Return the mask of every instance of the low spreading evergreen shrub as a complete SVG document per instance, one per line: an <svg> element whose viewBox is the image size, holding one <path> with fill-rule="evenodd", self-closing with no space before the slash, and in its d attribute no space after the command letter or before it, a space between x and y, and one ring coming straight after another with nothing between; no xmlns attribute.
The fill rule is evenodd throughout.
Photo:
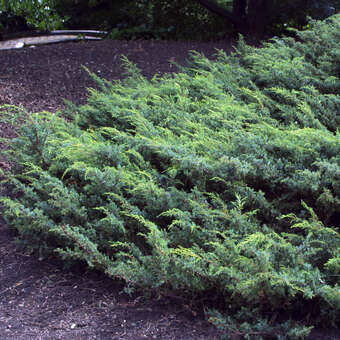
<svg viewBox="0 0 340 340"><path fill-rule="evenodd" d="M25 115L17 137L11 141L7 156L13 161L12 172L3 173L6 184L12 186L17 198L1 197L7 221L18 230L21 240L30 248L44 254L55 252L68 261L81 260L115 278L124 279L128 290L139 288L165 295L171 291L187 295L218 301L219 309L207 311L210 320L229 334L240 334L259 339L274 333L278 338L302 338L315 326L338 327L340 318L340 134L340 15L315 23L310 31L297 32L298 39L284 38L267 43L260 50L246 45L241 40L234 55L227 56L220 51L218 61L211 61L197 54L193 55L190 65L177 74L146 80L128 60L125 67L130 75L125 80L111 83L93 76L100 86L100 90L91 89L87 104L73 109L74 119L66 121L64 113L53 114L46 112ZM15 119L17 109L4 107L2 118Z"/></svg>

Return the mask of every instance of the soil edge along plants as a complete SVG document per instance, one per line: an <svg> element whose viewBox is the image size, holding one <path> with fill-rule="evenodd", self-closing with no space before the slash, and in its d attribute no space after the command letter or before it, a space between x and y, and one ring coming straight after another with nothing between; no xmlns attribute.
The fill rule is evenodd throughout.
<svg viewBox="0 0 340 340"><path fill-rule="evenodd" d="M340 235L338 222L340 215L340 137L338 131L340 123L340 16L336 15L322 22L313 22L311 31L297 32L298 39L288 38L277 39L258 49L246 45L241 40L234 54L227 56L221 52L216 62L194 53L190 65L177 74L145 79L134 66L126 60L127 77L124 81L108 82L93 75L100 86L100 90L91 89L87 105L69 108L75 115L70 122L65 120L65 113L51 114L47 112L25 114L13 107L3 107L1 113L2 120L24 119L15 139L11 141L6 155L13 165L10 172L3 172L3 184L11 186L17 198L1 197L6 221L19 232L20 239L27 247L44 255L56 253L67 261L82 261L112 277L125 280L127 291L139 289L165 296L172 292L205 302L213 301L216 308L207 310L207 317L228 335L236 334L259 339L274 335L281 338L304 338L314 326L338 327L340 318Z"/></svg>

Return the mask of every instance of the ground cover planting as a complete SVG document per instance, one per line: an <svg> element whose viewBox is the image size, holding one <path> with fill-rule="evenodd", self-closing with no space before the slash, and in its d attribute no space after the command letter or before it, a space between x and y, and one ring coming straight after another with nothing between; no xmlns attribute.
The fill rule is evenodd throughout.
<svg viewBox="0 0 340 340"><path fill-rule="evenodd" d="M139 289L162 296L172 292L192 297L216 307L206 311L208 319L229 334L247 335L253 338L271 336L294 338L306 336L312 326L337 327L340 316L340 237L339 230L340 204L339 198L340 142L338 131L340 108L340 19L339 14L322 22L314 22L311 30L297 33L297 39L287 38L277 39L260 49L247 46L241 40L234 55L227 56L221 52L216 62L194 54L190 65L177 74L145 79L134 65L126 61L127 79L110 83L95 76L102 90L91 90L87 104L79 107L70 105L67 112L25 114L20 108L2 107L2 119L24 119L16 138L12 140L7 154L12 163L11 172L4 172L5 182L13 188L17 198L2 197L6 220L19 232L22 242L43 256L55 252L67 261L79 260L125 282L127 291Z"/></svg>

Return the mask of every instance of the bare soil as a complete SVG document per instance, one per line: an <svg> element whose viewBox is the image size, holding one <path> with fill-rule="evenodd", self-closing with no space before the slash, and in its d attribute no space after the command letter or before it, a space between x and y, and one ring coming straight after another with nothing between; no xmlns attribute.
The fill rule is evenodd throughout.
<svg viewBox="0 0 340 340"><path fill-rule="evenodd" d="M41 260L37 254L29 254L16 243L14 231L6 226L0 215L0 340L98 339L102 340L111 339L138 340L145 339L208 340L221 339L222 335L216 328L204 320L203 306L199 306L192 301L179 299L175 297L152 298L147 300L140 296L129 297L121 293L123 283L106 278L103 274L80 267L64 268L62 263L53 258ZM11 104L24 107L31 112L46 110L53 112L65 108L63 97L77 104L84 104L87 99L87 88L96 86L82 66L86 66L90 71L109 80L120 79L124 76L121 66L121 54L125 55L138 66L146 77L150 78L157 73L174 72L178 69L168 61L172 60L184 65L190 50L197 50L212 58L218 48L230 52L232 41L206 42L138 41L130 42L106 40L39 46L40 47L0 51L0 104ZM340 333L328 330L315 330L309 339L340 340ZM0 137L13 135L12 128L0 122ZM0 166L4 167L9 166L0 154Z"/></svg>

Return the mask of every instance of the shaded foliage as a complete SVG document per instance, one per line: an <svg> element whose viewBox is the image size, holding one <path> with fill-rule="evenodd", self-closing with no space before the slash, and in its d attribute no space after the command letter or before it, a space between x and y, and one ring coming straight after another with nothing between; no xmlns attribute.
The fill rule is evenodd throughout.
<svg viewBox="0 0 340 340"><path fill-rule="evenodd" d="M31 27L47 30L63 27L73 29L94 29L109 30L111 39L144 39L148 38L165 39L219 39L227 34L238 33L259 38L268 37L285 32L286 27L307 28L307 15L319 20L340 11L340 0L210 0L132 0L128 1L116 0L6 0L0 0L0 30L10 31L23 29L24 25L17 25L20 21L26 23Z"/></svg>

